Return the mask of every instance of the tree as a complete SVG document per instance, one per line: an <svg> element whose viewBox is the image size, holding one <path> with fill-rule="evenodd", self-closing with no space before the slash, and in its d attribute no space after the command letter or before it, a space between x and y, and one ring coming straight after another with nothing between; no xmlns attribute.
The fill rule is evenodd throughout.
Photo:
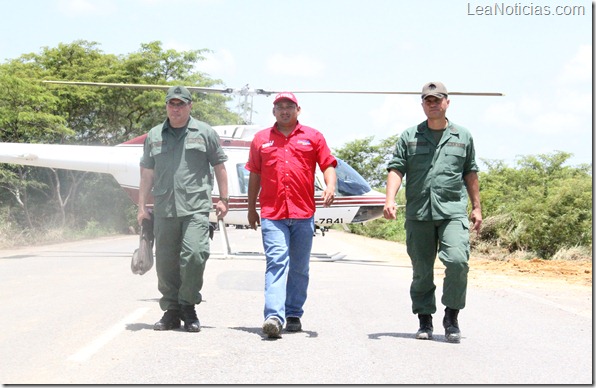
<svg viewBox="0 0 596 388"><path fill-rule="evenodd" d="M386 167L392 156L393 150L400 135L394 135L382 141L378 145L373 144L374 136L370 136L362 139L358 139L347 143L342 147L334 150L334 155L350 164L367 181L371 187L384 187L386 184L387 174Z"/></svg>
<svg viewBox="0 0 596 388"><path fill-rule="evenodd" d="M481 238L506 247L511 251L518 250L529 250L544 258L551 258L558 250L580 245L591 246L592 242L592 179L589 166L574 167L565 165L571 154L559 151L547 154L523 156L517 162L517 168L507 167L503 162L484 161L488 166L488 172L480 173L480 192L485 220Z"/></svg>
<svg viewBox="0 0 596 388"><path fill-rule="evenodd" d="M0 66L0 130L0 140L4 142L37 142L46 141L58 136L75 133L66 127L66 122L63 117L52 113L59 102L57 98L43 88L39 83L12 73L18 73L13 65Z"/></svg>
<svg viewBox="0 0 596 388"><path fill-rule="evenodd" d="M160 42L143 43L139 51L121 56L102 53L98 43L81 40L51 48L45 47L38 53L25 54L0 66L0 140L7 142L33 142L79 144L114 145L142 134L165 119L164 91L62 86L43 84L41 80L59 80L151 84L180 84L202 86L212 86L221 82L196 71L196 64L203 59L206 49L183 52L163 49ZM105 186L106 180L97 178L97 174L37 168L10 170L1 165L0 184L6 191L1 195L13 199L12 205L17 205L27 213L29 228L37 225L34 219L54 219L63 224L72 225L85 223L76 217L96 218L98 213L91 211L81 212L80 202L90 198L87 182ZM239 122L239 117L226 108L227 96L197 94L193 106L193 115L213 125ZM130 201L120 189L118 193L125 201L112 198L112 203L119 206L130 206ZM23 184L16 177L25 170L28 177L34 177L36 184ZM28 206L23 200L32 201L34 197L38 206ZM54 214L48 216L49 204L53 204ZM113 208L114 213L127 213L121 208ZM26 196L31 192L44 195L32 196Z"/></svg>

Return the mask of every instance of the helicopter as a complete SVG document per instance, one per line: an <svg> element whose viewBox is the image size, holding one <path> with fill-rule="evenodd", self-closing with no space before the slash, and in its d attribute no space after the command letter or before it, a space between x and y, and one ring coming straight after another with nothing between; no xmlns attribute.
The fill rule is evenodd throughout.
<svg viewBox="0 0 596 388"><path fill-rule="evenodd" d="M101 146L15 143L0 143L0 163L4 163L101 173L112 175L133 202L138 205L140 180L140 160L146 133L116 146ZM265 127L252 124L252 98L256 95L270 95L279 92L260 89L250 89L247 85L240 89L186 86L190 92L232 94L237 95L244 99L242 116L247 124L212 126L218 134L222 147L229 158L225 164L228 176L229 210L224 220L217 220L214 209L210 214L210 222L218 227L222 234L222 244L226 256L238 256L231 249L225 226L230 225L240 228L248 228L248 180L249 172L245 168L252 139L257 132ZM338 158L336 170L337 179L335 202L329 207L324 207L322 196L325 185L322 172L317 169L315 176L315 198L316 210L314 218L316 228L324 234L332 225L346 225L352 223L362 223L382 217L385 200L385 194L371 188L364 178L346 162ZM65 81L43 81L43 83L81 86L116 87L135 89L168 89L172 85L123 84ZM293 93L340 93L363 94L420 94L416 92L317 91L316 91L293 91ZM473 93L449 92L454 95L497 96L502 93ZM214 185L212 195L213 203L217 203L219 196L217 185ZM258 201L256 211L260 210Z"/></svg>
<svg viewBox="0 0 596 388"><path fill-rule="evenodd" d="M139 162L142 154L145 134L116 146L89 146L46 144L0 143L0 163L4 163L111 174L133 202L138 203L139 196L140 174ZM343 160L339 159L336 169L337 181L337 192L333 206L325 207L321 196L325 186L323 175L318 169L315 176L315 226L324 234L331 226L365 222L382 216L385 199L385 195L371 188L361 175ZM228 175L229 210L224 220L217 220L214 210L210 213L210 223L217 224L224 237L223 247L226 253L232 255L231 249L225 226L230 225L240 228L248 228L248 180L249 172L245 168L252 136L262 127L254 125L226 125L213 127L220 137L220 142L228 157L225 164ZM218 186L214 185L212 195L215 204L219 199ZM257 210L261 209L257 201Z"/></svg>

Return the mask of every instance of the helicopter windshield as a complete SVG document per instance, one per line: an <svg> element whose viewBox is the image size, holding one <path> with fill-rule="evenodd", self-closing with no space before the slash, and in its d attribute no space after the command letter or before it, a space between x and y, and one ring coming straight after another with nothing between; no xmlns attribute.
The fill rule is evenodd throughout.
<svg viewBox="0 0 596 388"><path fill-rule="evenodd" d="M338 158L336 158L338 163L336 167L337 183L337 192L343 196L352 196L367 194L371 189L369 185L360 174L345 162ZM240 191L243 194L247 194L248 188L248 180L249 172L245 169L244 164L236 164L237 169ZM322 191L324 186L323 182L321 182L318 176L315 176L315 191Z"/></svg>
<svg viewBox="0 0 596 388"><path fill-rule="evenodd" d="M362 195L367 193L372 190L369 185L360 174L345 162L338 158L336 158L338 163L336 167L337 183L337 190L339 194L346 196Z"/></svg>

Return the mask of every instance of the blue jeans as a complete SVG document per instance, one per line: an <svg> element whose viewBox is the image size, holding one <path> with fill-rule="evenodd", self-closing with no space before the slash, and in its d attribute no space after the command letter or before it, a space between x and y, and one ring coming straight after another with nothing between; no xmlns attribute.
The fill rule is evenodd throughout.
<svg viewBox="0 0 596 388"><path fill-rule="evenodd" d="M265 319L276 315L284 325L286 317L303 317L303 306L306 300L309 280L309 263L314 232L314 217L306 219L289 219L277 220L261 219L261 226L264 250L266 255L265 300L264 315Z"/></svg>

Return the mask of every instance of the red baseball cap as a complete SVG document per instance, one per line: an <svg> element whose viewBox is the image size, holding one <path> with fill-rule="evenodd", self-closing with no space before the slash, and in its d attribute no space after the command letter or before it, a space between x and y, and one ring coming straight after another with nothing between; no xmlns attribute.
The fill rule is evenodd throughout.
<svg viewBox="0 0 596 388"><path fill-rule="evenodd" d="M275 104L280 101L280 100L285 99L289 100L293 102L298 106L298 102L294 94L290 92L282 92L277 94L273 102L273 104Z"/></svg>

